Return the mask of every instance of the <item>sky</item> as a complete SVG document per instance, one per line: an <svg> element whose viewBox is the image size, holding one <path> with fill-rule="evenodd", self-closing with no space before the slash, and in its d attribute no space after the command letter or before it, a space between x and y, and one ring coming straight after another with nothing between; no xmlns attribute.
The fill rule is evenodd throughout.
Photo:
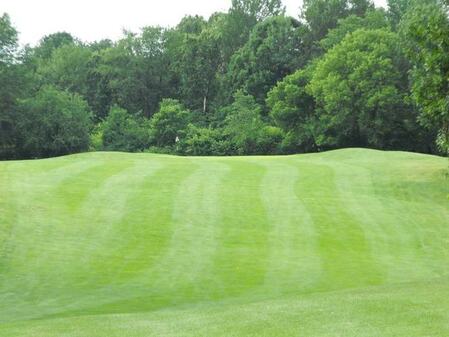
<svg viewBox="0 0 449 337"><path fill-rule="evenodd" d="M115 40L121 37L123 29L135 31L142 27L151 25L174 26L186 15L193 15L197 14L207 17L217 11L226 11L230 6L231 0L0 0L0 16L6 11L10 16L13 24L20 34L19 39L21 44L36 44L42 36L61 31L66 31L84 41L88 42L107 38ZM297 17L302 0L283 0L288 14ZM384 7L386 0L374 0L377 5Z"/></svg>

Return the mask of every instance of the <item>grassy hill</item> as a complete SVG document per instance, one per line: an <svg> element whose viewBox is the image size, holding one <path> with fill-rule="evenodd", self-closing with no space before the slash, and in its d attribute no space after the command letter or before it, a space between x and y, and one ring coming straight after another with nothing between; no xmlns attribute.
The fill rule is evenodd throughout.
<svg viewBox="0 0 449 337"><path fill-rule="evenodd" d="M349 149L325 153L282 157L188 158L147 154L91 153L46 160L0 162L0 336L16 337L91 336L109 337L178 336L389 336L394 337L449 336L449 180L444 176L448 166L447 159L417 154L356 149Z"/></svg>

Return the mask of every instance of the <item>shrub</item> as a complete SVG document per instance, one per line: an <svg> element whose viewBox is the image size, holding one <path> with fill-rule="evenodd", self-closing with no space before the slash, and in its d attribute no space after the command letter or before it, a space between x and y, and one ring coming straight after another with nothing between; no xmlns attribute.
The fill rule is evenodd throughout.
<svg viewBox="0 0 449 337"><path fill-rule="evenodd" d="M24 157L45 157L62 155L84 151L87 151L89 146L89 134L91 127L91 119L92 115L87 103L79 95L60 90L52 86L45 86L38 91L34 97L23 100L19 103L18 114L17 127L19 135L19 147Z"/></svg>
<svg viewBox="0 0 449 337"><path fill-rule="evenodd" d="M182 106L177 100L171 99L164 99L161 103L159 111L151 118L151 143L159 147L173 146L180 140L184 138L188 123L189 123L189 111Z"/></svg>
<svg viewBox="0 0 449 337"><path fill-rule="evenodd" d="M179 153L186 155L200 156L215 155L228 155L234 152L231 144L225 137L221 131L217 129L199 127L189 124L185 139L180 144Z"/></svg>
<svg viewBox="0 0 449 337"><path fill-rule="evenodd" d="M116 106L112 107L108 116L101 126L102 138L102 146L104 150L113 151L119 151L136 152L145 150L149 145L149 128L148 121L142 117L130 115L126 110Z"/></svg>
<svg viewBox="0 0 449 337"><path fill-rule="evenodd" d="M277 127L271 126L265 126L259 131L257 139L257 154L278 154L280 151L281 145L284 135L281 129Z"/></svg>
<svg viewBox="0 0 449 337"><path fill-rule="evenodd" d="M241 155L257 153L257 141L260 131L264 125L260 117L261 109L260 105L256 103L254 97L246 94L242 91L238 91L234 96L234 102L230 105L224 108L222 112L225 116L224 134L229 138L230 142L234 145L236 154Z"/></svg>

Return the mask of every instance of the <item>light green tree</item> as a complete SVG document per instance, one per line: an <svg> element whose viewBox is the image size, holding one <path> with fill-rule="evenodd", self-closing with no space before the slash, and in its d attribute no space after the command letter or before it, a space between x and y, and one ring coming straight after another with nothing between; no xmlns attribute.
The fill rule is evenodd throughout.
<svg viewBox="0 0 449 337"><path fill-rule="evenodd" d="M382 149L407 147L407 142L411 140L416 129L416 114L412 106L407 103L408 87L407 61L401 48L399 38L396 34L384 29L378 30L365 30L361 29L346 36L342 41L334 47L318 62L308 88L317 101L320 122L324 130L319 142L323 145L332 146L370 146Z"/></svg>

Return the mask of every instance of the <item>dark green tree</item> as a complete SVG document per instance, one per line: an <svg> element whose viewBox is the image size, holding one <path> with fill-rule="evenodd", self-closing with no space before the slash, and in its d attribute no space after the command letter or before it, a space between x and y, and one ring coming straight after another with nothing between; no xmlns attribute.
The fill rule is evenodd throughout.
<svg viewBox="0 0 449 337"><path fill-rule="evenodd" d="M316 108L314 98L306 89L312 75L313 66L297 71L293 74L286 77L275 86L268 94L267 103L270 109L270 115L278 126L282 128L286 135L283 144L284 151L293 153L298 152L305 152L318 150L315 138L319 136L318 131L319 124L316 115Z"/></svg>
<svg viewBox="0 0 449 337"><path fill-rule="evenodd" d="M286 12L281 0L232 0L232 5L228 14L226 31L227 29L228 38L227 42L232 46L235 51L247 41L250 33L257 23L271 17L283 15Z"/></svg>
<svg viewBox="0 0 449 337"><path fill-rule="evenodd" d="M268 17L277 16L284 14L285 10L281 0L232 0L232 6L230 10L232 12L239 12L257 20L258 21L262 21Z"/></svg>
<svg viewBox="0 0 449 337"><path fill-rule="evenodd" d="M75 44L76 40L72 35L66 32L57 32L59 33L54 33L46 36L41 39L38 45L34 50L34 56L39 59L44 59L42 60L49 59L52 55L53 51L65 45Z"/></svg>
<svg viewBox="0 0 449 337"><path fill-rule="evenodd" d="M60 90L51 86L44 86L34 96L21 101L19 105L17 119L16 121L19 134L19 148L23 157L46 157L62 155L88 150L89 140L89 133L91 129L91 113L87 103L79 95Z"/></svg>
<svg viewBox="0 0 449 337"><path fill-rule="evenodd" d="M412 96L421 109L420 122L429 129L439 129L438 143L443 152L449 153L449 26L448 7L438 0L428 0L415 4L406 14L401 25L401 30L408 56L414 65L411 72L412 84Z"/></svg>
<svg viewBox="0 0 449 337"><path fill-rule="evenodd" d="M280 80L306 64L309 58L306 45L304 40L307 30L301 23L290 17L278 16L266 20L258 24L254 29L247 43L232 58L227 75L227 92L232 93L237 90L242 89L246 92L255 97L258 104L264 104L267 92Z"/></svg>
<svg viewBox="0 0 449 337"><path fill-rule="evenodd" d="M130 113L134 114L142 112L144 116L149 117L156 112L159 103L162 98L170 95L168 60L165 56L165 30L158 27L144 27L139 35L125 31L125 37L119 41L111 48L102 49L99 53L100 60L96 60L97 66L95 71L96 83L103 86L107 82L108 92L103 91L103 95L111 95L111 105L115 104L124 108ZM102 80L97 79L101 76Z"/></svg>
<svg viewBox="0 0 449 337"><path fill-rule="evenodd" d="M373 9L366 12L364 16L351 15L345 18L339 20L337 26L329 31L326 37L320 41L320 45L325 52L330 49L334 46L341 42L346 35L355 31L359 29L365 29L369 30L386 28L387 29L389 28L389 24L387 14L384 9Z"/></svg>
<svg viewBox="0 0 449 337"><path fill-rule="evenodd" d="M149 125L148 121L141 117L129 114L126 110L117 106L113 106L108 116L100 126L99 130L102 140L102 146L104 150L113 151L120 151L137 152L142 151L149 147Z"/></svg>
<svg viewBox="0 0 449 337"><path fill-rule="evenodd" d="M6 64L10 63L15 60L17 48L17 42L18 34L16 29L12 26L11 21L9 15L6 13L0 16L0 61L2 64Z"/></svg>
<svg viewBox="0 0 449 337"><path fill-rule="evenodd" d="M87 84L89 71L90 71L89 65L92 55L92 53L90 49L82 45L73 43L74 44L66 44L54 50L51 57L39 63L37 70L37 74L42 84L47 85L53 85L62 90L67 90L74 93L77 93L85 97L87 96L89 89Z"/></svg>
<svg viewBox="0 0 449 337"><path fill-rule="evenodd" d="M310 28L311 34L311 39L314 41L319 41L325 37L330 29L332 29L336 27L339 20L353 14L359 16L363 16L368 9L374 8L372 0L303 0L302 16Z"/></svg>
<svg viewBox="0 0 449 337"><path fill-rule="evenodd" d="M172 59L172 69L178 73L179 85L178 96L185 105L190 109L206 113L209 109L209 103L215 96L218 86L217 76L219 68L222 63L222 55L220 50L221 44L221 37L219 29L213 22L207 23L200 17L186 17L176 31L173 33L172 38L176 38L176 44L171 44L172 47L170 55Z"/></svg>
<svg viewBox="0 0 449 337"><path fill-rule="evenodd" d="M10 18L7 14L3 14L0 18L0 159L16 157L17 151L16 145L17 141L17 133L15 120L16 100L21 97L24 91L26 74L24 73L25 69L19 64L17 38L17 31L11 24Z"/></svg>
<svg viewBox="0 0 449 337"><path fill-rule="evenodd" d="M389 0L387 1L388 7L388 16L391 23L393 29L396 30L398 27L400 22L406 13L410 8L415 0Z"/></svg>
<svg viewBox="0 0 449 337"><path fill-rule="evenodd" d="M113 46L107 43L102 47L98 45L94 47L90 46L92 53L89 60L87 77L85 85L87 88L87 92L85 93L85 97L94 114L94 121L98 123L105 119L109 113L111 108L113 99L112 92L109 81L109 77L105 75L104 69L102 69L103 64L102 55L102 51L112 47Z"/></svg>

